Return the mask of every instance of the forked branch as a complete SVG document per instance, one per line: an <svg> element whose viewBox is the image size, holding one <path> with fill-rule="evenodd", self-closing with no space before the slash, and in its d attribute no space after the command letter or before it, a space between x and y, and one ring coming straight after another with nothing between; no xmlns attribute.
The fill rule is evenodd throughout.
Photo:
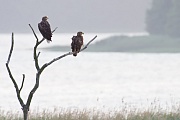
<svg viewBox="0 0 180 120"><path fill-rule="evenodd" d="M23 112L24 116L24 120L27 120L28 113L31 102L32 99L34 94L38 88L39 86L39 84L40 76L44 69L53 63L69 55L72 55L73 53L74 52L69 52L53 59L50 61L44 64L40 67L39 64L38 57L39 59L40 52L37 53L37 49L40 44L45 40L45 38L41 38L43 39L39 41L39 40L35 32L30 24L29 25L36 39L36 43L33 50L33 55L35 63L35 66L37 70L36 77L36 82L33 88L29 94L26 104L25 105L20 95L21 90L22 90L25 79L25 74L23 74L23 78L22 83L20 89L19 88L13 76L9 67L9 64L13 50L14 44L14 35L12 32L12 41L10 51L8 57L8 59L6 65L7 70L12 81L16 90L17 97L20 103L20 104L22 107ZM88 42L80 51L81 52L87 48L91 42L95 40L97 36L96 36ZM58 28L56 28L51 32L53 33Z"/></svg>
<svg viewBox="0 0 180 120"><path fill-rule="evenodd" d="M72 55L73 53L74 52L69 52L60 56L56 58L55 58L49 62L44 64L44 66L43 64L41 68L39 65L39 64L38 60L39 56L40 53L37 54L37 47L41 44L44 39L44 37L40 42L39 40L31 25L29 23L30 28L31 28L34 35L37 40L34 48L34 57L35 65L37 70L36 77L36 82L34 87L31 91L28 97L27 103L26 103L28 107L30 105L33 95L39 86L39 80L40 76L44 69L53 63L69 55ZM94 37L94 38L87 43L87 46L86 44L84 48L82 48L82 50L80 52L86 49L89 44L96 39L97 36ZM56 31L55 30L58 28L55 28L52 32L52 33Z"/></svg>
<svg viewBox="0 0 180 120"><path fill-rule="evenodd" d="M40 52L37 53L37 49L40 44L45 40L45 38L41 38L43 39L39 41L39 40L34 30L30 24L29 25L36 39L36 43L34 47L33 54L34 59L35 63L36 71L37 69L36 78L36 82L33 88L29 94L26 104L26 106L28 109L28 111L31 103L31 101L33 96L37 89L38 89L39 85L40 74L42 73L42 67L39 66L39 62L38 57L39 59ZM52 32L52 33L56 31L55 30L58 28L56 27Z"/></svg>
<svg viewBox="0 0 180 120"><path fill-rule="evenodd" d="M16 90L17 97L20 103L20 104L22 107L22 109L24 105L25 105L20 95L20 92L23 86L25 76L23 74L24 78L23 76L23 81L21 87L21 89L19 89L17 84L13 76L9 67L9 64L13 50L14 44L14 35L12 32L12 41L10 51L8 57L8 59L6 65L7 70L10 77L13 83Z"/></svg>
<svg viewBox="0 0 180 120"><path fill-rule="evenodd" d="M39 51L37 55L37 48L45 39L46 38L41 38L43 39L39 41L39 40L32 26L31 25L30 23L29 25L36 39L36 43L34 47L34 52L32 53L34 53L33 57L34 55L35 66L38 72L40 68L39 65L38 59L40 54L40 53ZM52 32L52 33L55 32L58 27L56 27Z"/></svg>
<svg viewBox="0 0 180 120"><path fill-rule="evenodd" d="M38 38L31 25L29 24L30 27L34 35L37 40L36 44L34 48L34 55L35 65L38 72L39 70L40 74L46 67L59 60L69 55L71 55L75 52L69 52L60 56L56 58L55 58L49 62L44 64L41 68L39 67L38 58L40 54L40 51L37 56L37 48L45 38L44 38L40 41L39 42ZM92 41L93 42L97 37L97 35L87 43L80 51L81 52L86 49L89 45L89 43L90 45ZM56 31L55 30L58 28L56 27L52 32L52 33Z"/></svg>

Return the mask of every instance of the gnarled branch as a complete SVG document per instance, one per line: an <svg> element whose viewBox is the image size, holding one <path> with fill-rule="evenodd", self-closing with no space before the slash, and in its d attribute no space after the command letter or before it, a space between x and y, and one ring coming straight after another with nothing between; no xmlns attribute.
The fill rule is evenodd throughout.
<svg viewBox="0 0 180 120"><path fill-rule="evenodd" d="M41 43L44 39L44 37L42 40L38 42L36 42L36 44L34 48L34 55L35 65L37 70L36 77L36 81L35 85L31 91L28 97L28 99L26 104L29 108L33 95L39 86L39 82L40 76L44 69L53 63L69 55L71 55L75 52L69 52L60 56L56 58L55 58L49 62L44 64L42 67L39 67L38 58L40 53L39 52L37 56L36 50L37 52L37 48ZM86 44L84 48L82 48L80 52L86 49L89 44L96 39L97 36L96 36ZM30 26L32 30L34 35L35 35L35 37L37 36L30 24L28 25ZM56 28L51 32L53 33L57 28ZM38 41L38 37L37 40Z"/></svg>
<svg viewBox="0 0 180 120"><path fill-rule="evenodd" d="M37 55L37 48L45 39L46 38L41 38L43 39L39 41L39 40L32 26L31 25L30 23L29 25L36 39L36 43L34 47L34 53L33 51L34 55L33 54L35 62L35 66L38 72L40 68L39 66L38 61L38 60L40 53L39 51ZM52 33L55 32L58 27L56 27L52 32Z"/></svg>
<svg viewBox="0 0 180 120"><path fill-rule="evenodd" d="M56 58L55 58L49 62L43 65L41 69L43 69L53 63L59 60L59 59L63 59L61 58L65 57L69 55L71 55L75 52L69 52L67 53L62 55ZM81 52L87 48L89 44L97 38L97 35L87 43L80 51Z"/></svg>
<svg viewBox="0 0 180 120"><path fill-rule="evenodd" d="M29 94L28 98L26 102L26 104L25 105L20 95L21 90L22 90L25 79L25 74L23 74L23 78L20 89L19 88L13 76L9 67L9 64L13 50L14 44L14 35L12 32L12 41L10 51L8 57L8 59L6 65L7 70L12 81L16 90L17 97L20 103L20 104L22 107L23 112L24 116L24 120L27 120L28 113L31 102L32 99L34 94L39 86L39 84L40 76L44 69L53 63L69 55L71 55L75 52L69 52L60 56L55 58L49 62L48 62L44 64L40 67L39 64L38 57L39 59L40 52L37 53L37 49L40 44L45 40L45 38L41 38L43 39L39 41L39 40L35 32L30 24L29 25L36 39L36 43L33 50L33 55L35 63L35 66L37 70L36 77L36 82L34 86ZM97 36L96 36L86 44L80 51L81 52L86 49L91 42L95 40ZM56 28L51 32L53 33L58 28Z"/></svg>
<svg viewBox="0 0 180 120"><path fill-rule="evenodd" d="M21 106L23 107L25 105L20 95L21 88L20 91L18 87L18 86L13 76L9 67L9 64L13 50L14 44L14 35L12 32L12 41L10 50L8 58L6 65L7 70L10 77L13 83L16 90L17 97L19 101Z"/></svg>
<svg viewBox="0 0 180 120"><path fill-rule="evenodd" d="M39 86L39 83L40 75L42 72L42 67L40 68L38 59L40 54L40 53L39 51L37 55L37 48L45 39L46 38L41 38L43 39L39 41L39 40L35 32L34 31L34 30L30 24L29 25L36 39L36 43L34 47L33 54L34 59L35 63L35 66L37 70L36 77L36 82L33 88L29 94L26 104L27 109L29 109L32 98L34 94ZM56 31L57 27L52 31L52 33Z"/></svg>

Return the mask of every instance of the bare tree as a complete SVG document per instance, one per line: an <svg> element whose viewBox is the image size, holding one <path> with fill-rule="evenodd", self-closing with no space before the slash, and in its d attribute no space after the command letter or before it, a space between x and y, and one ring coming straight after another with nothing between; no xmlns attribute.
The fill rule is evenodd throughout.
<svg viewBox="0 0 180 120"><path fill-rule="evenodd" d="M69 55L72 55L73 53L74 52L69 52L53 59L50 61L46 63L41 66L39 66L39 61L38 61L40 54L40 52L37 53L37 49L40 44L46 39L44 38L41 40L39 40L35 32L30 24L29 25L36 39L36 43L33 50L33 55L35 63L35 67L37 71L36 74L36 81L34 86L30 92L26 102L26 104L21 97L21 94L20 94L23 87L24 82L25 78L25 74L23 74L22 83L20 89L18 86L15 79L14 78L12 74L10 69L9 64L13 50L14 46L14 35L12 32L12 41L10 51L8 56L8 60L7 61L6 66L9 76L11 79L13 83L16 90L17 97L20 104L21 105L24 117L24 120L27 120L28 118L28 114L31 102L32 99L34 94L38 88L39 86L40 75L42 74L43 70L53 63ZM91 42L95 40L97 36L96 36L91 40L82 48L80 52L86 49ZM53 33L57 28L56 28L51 32Z"/></svg>

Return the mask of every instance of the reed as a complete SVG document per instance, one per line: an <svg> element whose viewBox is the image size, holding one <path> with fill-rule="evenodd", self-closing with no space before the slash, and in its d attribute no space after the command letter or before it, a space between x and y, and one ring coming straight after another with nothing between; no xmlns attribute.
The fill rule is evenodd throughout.
<svg viewBox="0 0 180 120"><path fill-rule="evenodd" d="M154 106L145 110L141 110L134 108L129 109L127 108L128 107L119 109L107 110L105 111L93 108L94 109L80 109L82 110L76 109L72 109L58 108L54 108L54 110L50 111L51 110L47 110L37 111L39 110L30 111L29 118L29 120L180 120L180 111L179 106L176 106L176 108L171 110L172 111L167 110L163 110L161 107L157 106ZM0 110L0 120L23 120L21 112L16 112Z"/></svg>

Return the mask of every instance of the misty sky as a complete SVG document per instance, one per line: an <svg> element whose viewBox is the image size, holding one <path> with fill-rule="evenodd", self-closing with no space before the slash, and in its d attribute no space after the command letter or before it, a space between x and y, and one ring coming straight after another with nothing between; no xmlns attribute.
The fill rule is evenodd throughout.
<svg viewBox="0 0 180 120"><path fill-rule="evenodd" d="M37 29L37 25L41 20L42 16L46 15L49 17L49 21L52 29L58 27L57 32L75 32L79 31L90 32L140 32L144 31L145 27L145 13L148 8L150 8L151 2L153 0L0 0L0 12L1 18L0 33L23 32L31 32L31 31L28 25L29 23L33 26L36 31Z"/></svg>

